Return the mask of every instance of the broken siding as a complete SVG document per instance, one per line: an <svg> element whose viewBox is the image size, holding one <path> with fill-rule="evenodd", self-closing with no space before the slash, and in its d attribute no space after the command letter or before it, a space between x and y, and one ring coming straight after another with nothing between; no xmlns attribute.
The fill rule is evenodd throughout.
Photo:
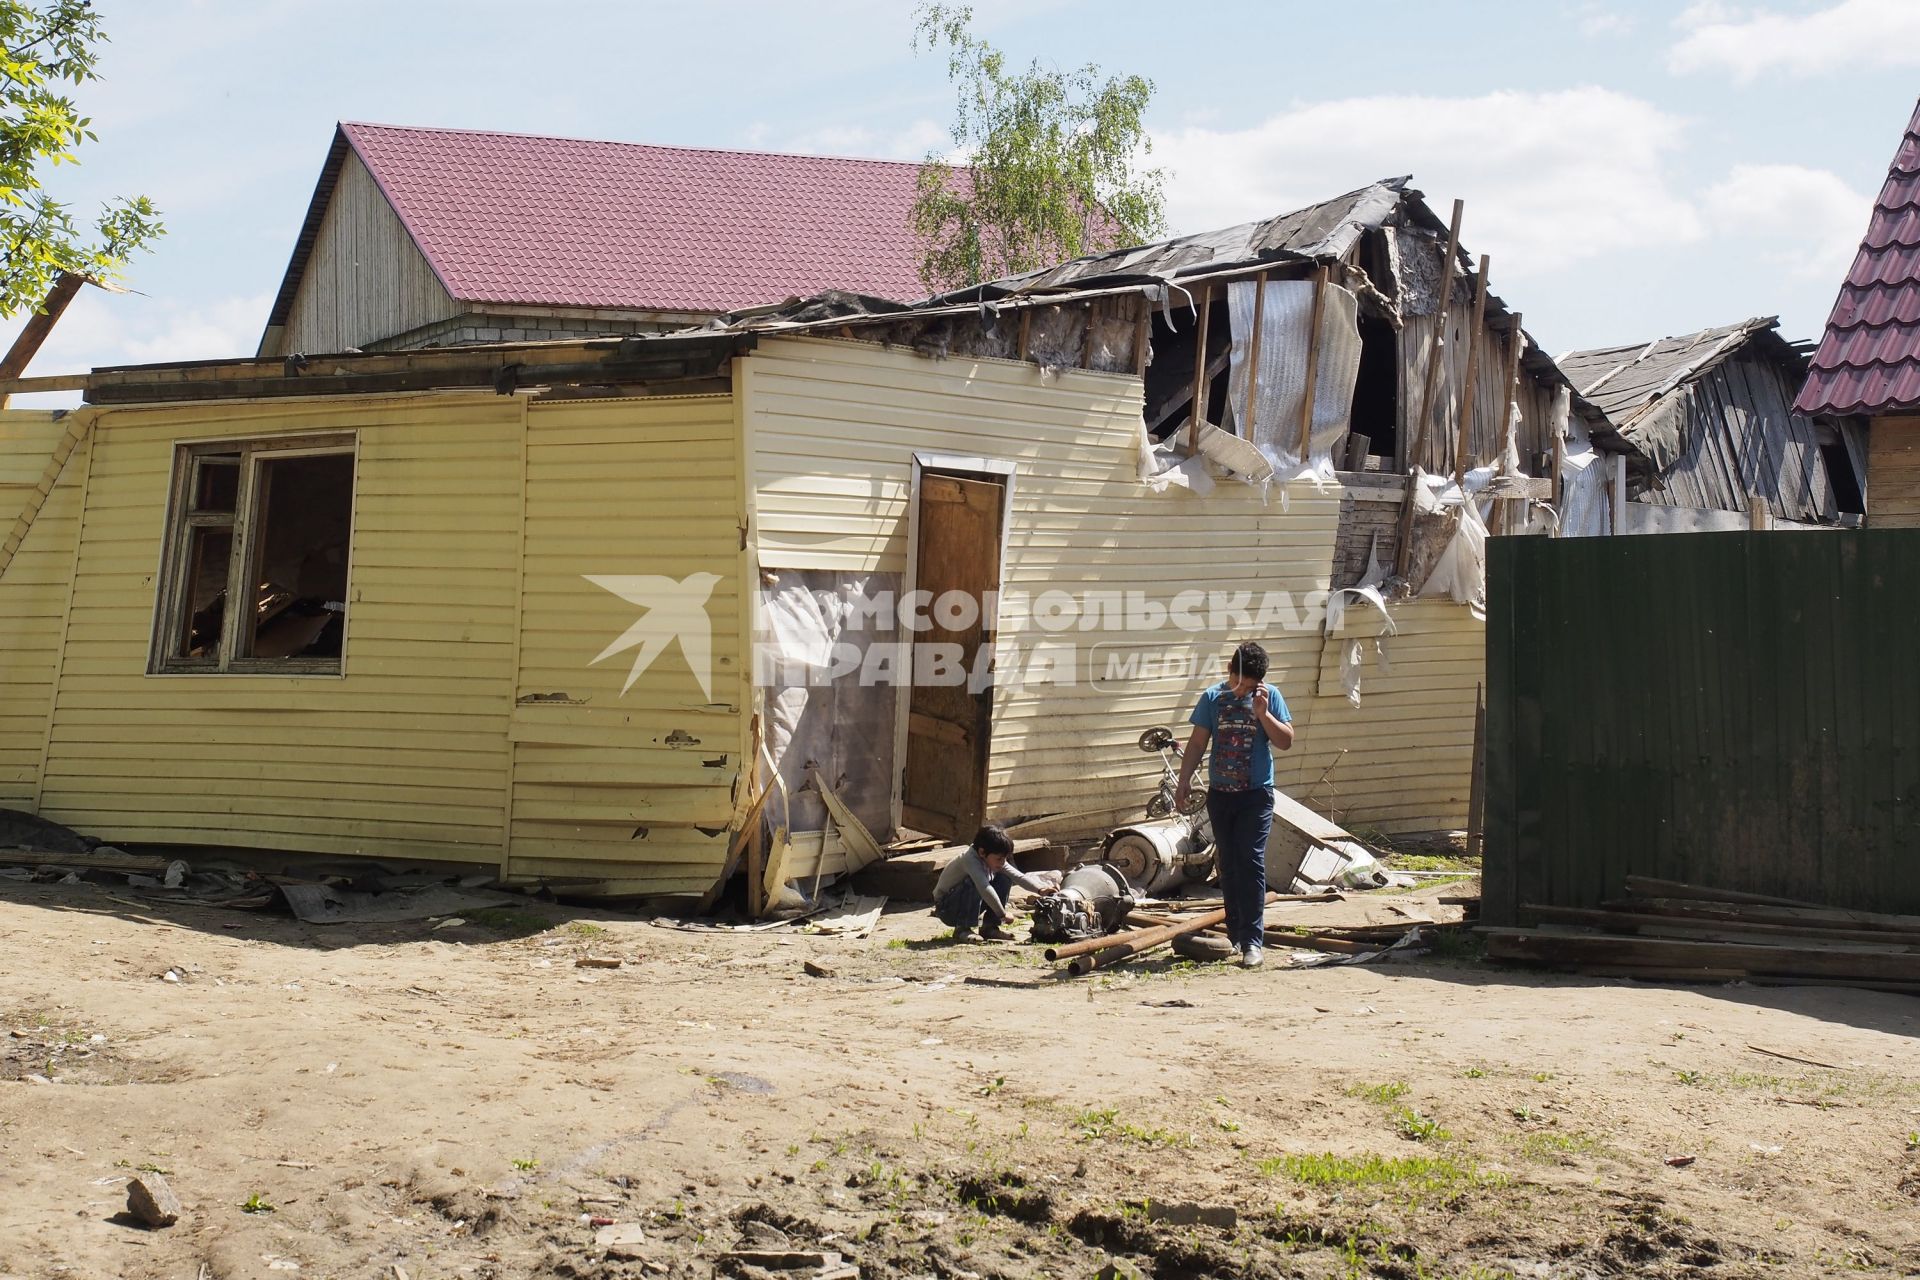
<svg viewBox="0 0 1920 1280"><path fill-rule="evenodd" d="M105 412L95 429L71 603L39 808L42 814L111 841L181 842L498 863L504 837L516 606L515 533L521 504L521 399L444 394L400 399L253 402ZM193 440L258 438L319 431L352 431L359 446L343 677L146 675L158 568L176 445Z"/></svg>
<svg viewBox="0 0 1920 1280"><path fill-rule="evenodd" d="M1875 528L1920 528L1920 417L1888 417L1872 418L1868 427L1867 524Z"/></svg>
<svg viewBox="0 0 1920 1280"><path fill-rule="evenodd" d="M340 352L456 316L460 309L448 293L358 156L349 150L290 309L286 329L271 354Z"/></svg>
<svg viewBox="0 0 1920 1280"><path fill-rule="evenodd" d="M731 396L580 401L533 405L529 410L522 611L515 706L512 711L513 801L509 873L515 877L584 877L615 882L624 893L702 893L720 875L748 742L738 426ZM636 650L593 660L647 610L587 580L585 575L656 575L679 582L698 572L717 578L705 608L712 627L712 693L703 692L681 645L659 653L629 690L623 692Z"/></svg>
<svg viewBox="0 0 1920 1280"><path fill-rule="evenodd" d="M81 443L68 457L44 497L40 493L59 449L87 416L15 411L0 415L0 539L8 540L30 510L34 518L0 570L0 715L0 807L32 809L36 796L66 607L87 461L87 444Z"/></svg>
<svg viewBox="0 0 1920 1280"><path fill-rule="evenodd" d="M1334 777L1373 787L1354 818L1406 829L1456 824L1464 812L1467 771L1458 740L1470 742L1481 629L1465 609L1438 601L1410 604L1405 672L1367 679L1380 696L1354 714L1339 689L1336 651L1331 697L1317 695L1329 649L1318 628L1339 523L1340 491L1292 485L1286 499L1228 480L1204 498L1179 491L1153 494L1137 481L1138 379L1070 371L1049 378L1030 366L984 359L936 361L856 343L778 339L763 343L743 369L758 556L767 567L831 568L853 573L904 570L912 454L916 451L1000 458L1016 463L1005 580L1007 591L1140 592L1163 607L1184 590L1291 593L1300 625L1258 628L1224 619L1220 629L1131 633L1114 626L1052 633L1003 615L997 671L1020 670L1040 644L1071 646L1074 683L1017 687L1003 676L994 711L989 810L997 819L1079 812L1078 830L1102 830L1106 817L1139 812L1157 781L1161 761L1138 750L1138 734L1158 724L1182 729L1197 692L1213 680L1233 641L1259 638L1273 657L1272 675L1293 709L1303 748L1279 761L1283 786L1317 780L1343 745L1353 747ZM1152 650L1171 643L1196 643L1206 664L1200 676L1105 681L1105 653Z"/></svg>

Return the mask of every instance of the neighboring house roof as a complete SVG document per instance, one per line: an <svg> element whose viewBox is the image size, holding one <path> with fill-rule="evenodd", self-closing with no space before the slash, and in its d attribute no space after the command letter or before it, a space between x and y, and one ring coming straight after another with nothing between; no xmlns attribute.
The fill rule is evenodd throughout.
<svg viewBox="0 0 1920 1280"><path fill-rule="evenodd" d="M359 156L451 296L463 302L632 310L713 312L836 288L905 298L925 293L917 272L924 252L908 221L920 166L913 163L671 147L474 131L340 124L269 323L284 323L347 150Z"/></svg>
<svg viewBox="0 0 1920 1280"><path fill-rule="evenodd" d="M1841 415L1887 413L1920 409L1920 103L1915 110L1891 165L1866 233L1833 308L1825 334L1813 358L1811 372L1794 406L1803 413Z"/></svg>
<svg viewBox="0 0 1920 1280"><path fill-rule="evenodd" d="M1631 440L1635 424L1652 416L1659 402L1765 334L1773 338L1768 354L1804 369L1804 358L1776 334L1777 317L1755 317L1739 323L1640 344L1577 351L1557 357L1559 365L1580 392L1606 415L1610 423Z"/></svg>

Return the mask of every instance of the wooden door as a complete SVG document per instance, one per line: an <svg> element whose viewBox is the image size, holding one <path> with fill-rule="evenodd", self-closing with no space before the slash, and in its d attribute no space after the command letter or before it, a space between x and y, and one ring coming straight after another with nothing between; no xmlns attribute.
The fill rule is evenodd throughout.
<svg viewBox="0 0 1920 1280"><path fill-rule="evenodd" d="M947 592L963 593L975 603L973 609L941 619L932 603L927 610L929 629L913 634L915 679L909 695L907 746L902 789L902 825L928 834L956 840L970 839L984 817L991 736L992 687L985 665L991 661L994 619L984 615L999 591L1005 486L999 481L925 472L920 483L914 587L936 604ZM966 672L981 674L959 683L928 683L924 678L936 645L957 646Z"/></svg>

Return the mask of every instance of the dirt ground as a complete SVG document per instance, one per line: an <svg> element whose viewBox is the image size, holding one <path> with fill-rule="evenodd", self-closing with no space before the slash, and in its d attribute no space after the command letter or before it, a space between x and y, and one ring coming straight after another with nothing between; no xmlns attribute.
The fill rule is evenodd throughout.
<svg viewBox="0 0 1920 1280"><path fill-rule="evenodd" d="M1033 946L951 945L925 911L902 907L865 941L778 932L692 933L560 907L497 911L455 926L319 927L236 911L144 904L107 886L0 885L0 1277L612 1277L776 1274L728 1254L743 1247L838 1252L864 1277L1197 1276L1477 1277L1910 1274L1920 1269L1920 1000L1846 990L1665 987L1499 971L1463 954L1363 967L1248 972L1157 959L1093 978L1055 980ZM121 1219L127 1177L161 1169L187 1208L180 1225L150 1232ZM575 967L587 955L623 959L620 969ZM640 1237L605 1250L601 1233Z"/></svg>

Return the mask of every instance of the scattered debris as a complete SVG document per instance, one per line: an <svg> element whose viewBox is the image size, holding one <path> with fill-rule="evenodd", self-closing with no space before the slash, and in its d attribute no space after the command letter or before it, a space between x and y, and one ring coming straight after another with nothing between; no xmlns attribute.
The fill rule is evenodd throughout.
<svg viewBox="0 0 1920 1280"><path fill-rule="evenodd" d="M805 932L861 938L869 936L877 925L887 900L883 895L850 895L837 906L831 907L814 916L805 927Z"/></svg>
<svg viewBox="0 0 1920 1280"><path fill-rule="evenodd" d="M1674 1155L1666 1158L1665 1162L1669 1167L1681 1168L1689 1166L1695 1163L1697 1157L1690 1155Z"/></svg>
<svg viewBox="0 0 1920 1280"><path fill-rule="evenodd" d="M143 1225L151 1229L165 1228L176 1224L184 1213L181 1203L163 1176L156 1172L148 1172L141 1177L130 1179L127 1189L127 1212Z"/></svg>
<svg viewBox="0 0 1920 1280"><path fill-rule="evenodd" d="M595 1232L594 1247L610 1258L628 1260L642 1260L646 1255L641 1250L648 1239L642 1225L635 1223L615 1223L602 1226Z"/></svg>
<svg viewBox="0 0 1920 1280"><path fill-rule="evenodd" d="M1625 881L1626 897L1605 901L1599 910L1524 904L1521 912L1541 922L1536 928L1484 928L1490 958L1574 969L1582 972L1655 981L1751 982L1756 984L1842 986L1920 994L1920 916L1860 911L1631 875ZM1828 1065L1759 1048L1755 1051L1820 1067Z"/></svg>
<svg viewBox="0 0 1920 1280"><path fill-rule="evenodd" d="M617 957L589 956L576 957L574 964L576 968L618 969L622 967L624 961Z"/></svg>
<svg viewBox="0 0 1920 1280"><path fill-rule="evenodd" d="M810 959L803 961L802 969L806 975L817 978L832 978L836 976L836 972L833 968Z"/></svg>

